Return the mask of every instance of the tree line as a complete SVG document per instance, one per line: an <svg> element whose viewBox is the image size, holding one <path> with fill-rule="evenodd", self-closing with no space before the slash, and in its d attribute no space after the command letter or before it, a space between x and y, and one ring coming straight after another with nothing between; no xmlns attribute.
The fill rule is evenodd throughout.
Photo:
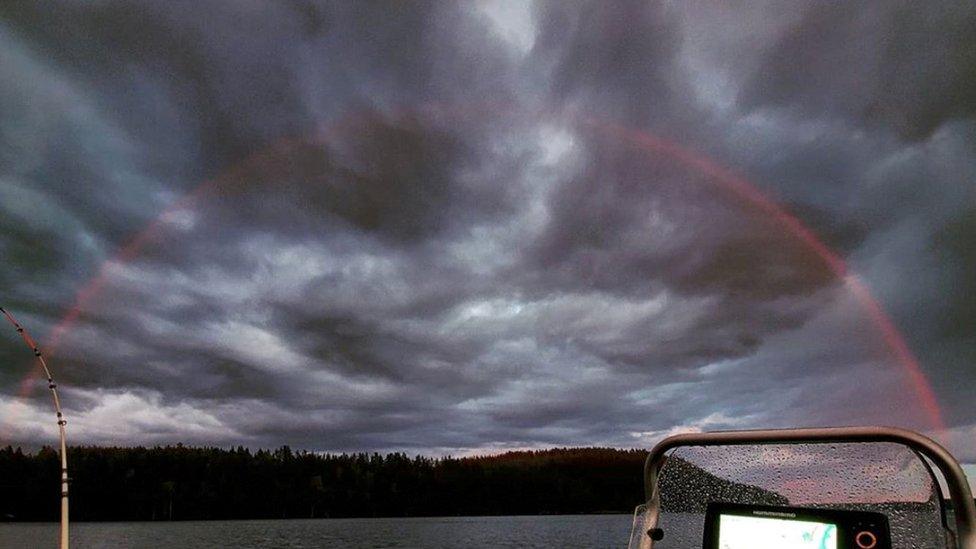
<svg viewBox="0 0 976 549"><path fill-rule="evenodd" d="M120 521L485 515L631 512L642 499L642 467L646 451L599 448L579 448L512 452L491 456L456 458L411 457L401 453L367 453L337 454L294 451L286 445L275 450L176 446L157 447L74 447L69 450L71 520L92 521ZM60 500L59 465L56 451L48 446L34 453L8 447L0 449L0 519L28 521L57 520Z"/></svg>

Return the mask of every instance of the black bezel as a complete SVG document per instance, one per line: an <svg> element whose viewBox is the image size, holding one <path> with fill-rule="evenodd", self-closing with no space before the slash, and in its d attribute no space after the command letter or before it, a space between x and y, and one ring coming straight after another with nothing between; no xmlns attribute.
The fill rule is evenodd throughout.
<svg viewBox="0 0 976 549"><path fill-rule="evenodd" d="M838 534L838 549L859 549L855 542L855 537L860 531L868 530L875 534L877 542L873 549L890 549L890 536L887 518L884 514L875 512L811 508L750 505L717 502L709 504L706 512L703 549L719 549L719 519L721 515L733 515L837 524Z"/></svg>

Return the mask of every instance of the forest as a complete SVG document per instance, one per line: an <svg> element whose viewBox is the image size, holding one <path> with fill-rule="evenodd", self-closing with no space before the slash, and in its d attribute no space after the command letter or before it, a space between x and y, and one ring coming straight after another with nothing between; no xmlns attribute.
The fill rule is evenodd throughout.
<svg viewBox="0 0 976 549"><path fill-rule="evenodd" d="M69 447L70 501L72 521L118 521L489 515L631 512L642 499L642 465L647 451L600 448L575 448L511 452L498 455L458 458L369 453L339 454L294 451L286 446L274 450L238 448L191 447L179 445L160 447ZM59 465L56 451L48 446L32 453L9 447L0 448L0 521L57 521L60 500Z"/></svg>

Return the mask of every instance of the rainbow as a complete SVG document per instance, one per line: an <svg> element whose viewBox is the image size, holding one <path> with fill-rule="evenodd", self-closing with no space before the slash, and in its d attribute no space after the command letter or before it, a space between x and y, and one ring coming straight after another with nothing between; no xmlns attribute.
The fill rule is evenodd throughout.
<svg viewBox="0 0 976 549"><path fill-rule="evenodd" d="M704 175L704 181L739 198L747 205L758 210L783 228L820 259L851 293L879 330L892 355L904 371L908 384L916 395L925 420L931 428L940 431L945 429L942 413L931 385L900 331L862 280L849 270L844 260L803 223L770 198L755 185L700 153L654 134L587 116L568 112L544 113L529 114L543 120L565 120L611 137L642 152L665 157L688 169ZM56 350L64 335L71 330L87 305L97 298L105 286L111 266L133 260L151 243L161 238L173 216L178 212L193 207L218 188L249 173L254 173L301 146L323 142L339 128L355 128L356 117L347 119L304 139L282 139L203 183L171 204L156 218L124 244L77 293L72 304L49 333L45 343L50 355ZM450 117L476 112L497 115L500 110L511 112L510 108L493 104L477 109L429 105L422 109L401 110L398 114L413 115L423 112ZM33 370L22 380L18 395L23 399L30 394L36 374Z"/></svg>

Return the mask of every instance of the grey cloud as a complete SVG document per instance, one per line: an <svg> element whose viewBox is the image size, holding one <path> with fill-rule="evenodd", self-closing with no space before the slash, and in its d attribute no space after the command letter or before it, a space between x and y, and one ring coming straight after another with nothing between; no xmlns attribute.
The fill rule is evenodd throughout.
<svg viewBox="0 0 976 549"><path fill-rule="evenodd" d="M661 3L622 2L594 3L539 2L534 15L539 25L533 54L542 59L550 71L548 84L554 101L572 103L581 102L588 108L607 116L644 125L657 125L677 115L683 115L680 98L686 90L684 81L676 75L675 61L678 39L674 19Z"/></svg>
<svg viewBox="0 0 976 549"><path fill-rule="evenodd" d="M890 127L908 138L924 138L949 119L972 117L976 104L971 84L976 68L972 52L974 13L966 2L950 2L924 8L910 2L886 3L810 3L802 17L769 51L739 99L746 108L770 104L796 108L814 116L824 112Z"/></svg>
<svg viewBox="0 0 976 549"><path fill-rule="evenodd" d="M85 441L121 443L183 441L334 449L464 450L566 444L639 445L674 429L878 421L925 427L917 411L891 403L915 396L863 309L820 257L749 201L674 158L637 148L569 113L579 111L679 141L752 179L837 248L871 284L924 359L954 426L972 423L963 365L975 346L963 329L974 313L965 292L973 228L966 202L972 135L957 96L930 96L926 74L967 82L957 58L916 70L886 96L891 67L917 64L916 53L867 48L878 76L870 88L853 90L852 75L816 63L802 75L783 61L808 42L835 56L861 24L869 41L895 32L903 6L873 23L865 16L821 33L822 21L841 16L812 6L801 16L778 14L749 39L696 34L694 29L757 25L755 18L663 4L536 4L531 11L490 14L455 4L252 3L214 4L207 17L188 4L73 5L58 13L20 4L3 7L3 35L31 82L3 76L0 98L24 116L0 123L4 144L39 143L41 153L3 156L0 249L8 266L0 276L3 305L21 313L42 336L109 255L185 193L199 189L181 208L171 210L136 255L105 267L104 285L58 348L56 367ZM0 392L7 407L29 362L10 332L0 338ZM956 30L937 40L933 52L959 52L965 37ZM709 66L726 65L720 91L707 87ZM9 197L29 197L43 213L31 218ZM27 419L15 435L30 442L44 435ZM907 127L889 113L908 104ZM892 125L913 139L907 141L880 126ZM33 97L51 109L28 110Z"/></svg>

